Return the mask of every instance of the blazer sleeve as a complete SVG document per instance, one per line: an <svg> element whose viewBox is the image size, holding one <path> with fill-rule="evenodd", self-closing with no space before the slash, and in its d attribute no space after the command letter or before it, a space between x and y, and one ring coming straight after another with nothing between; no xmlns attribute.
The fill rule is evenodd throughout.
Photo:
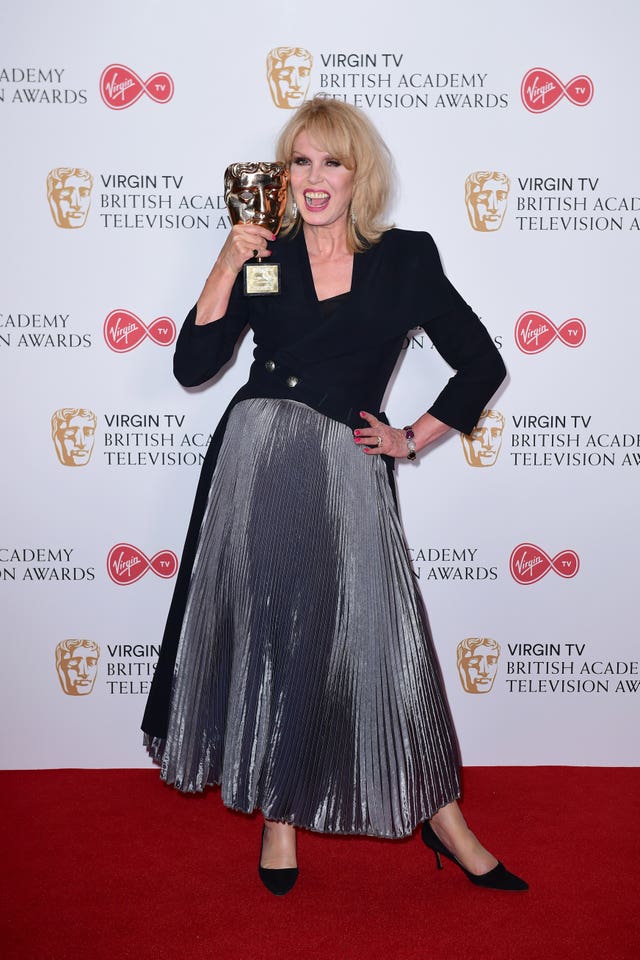
<svg viewBox="0 0 640 960"><path fill-rule="evenodd" d="M438 352L456 372L438 396L428 412L438 419L466 435L473 430L484 408L506 376L506 369L501 356L484 325L455 289L443 272L437 249L431 237L426 234L427 247L432 285L422 325Z"/></svg>
<svg viewBox="0 0 640 960"><path fill-rule="evenodd" d="M248 322L248 307L247 300L242 291L242 274L239 274L234 285L226 314L218 320L204 325L195 325L196 305L190 310L182 326L177 340L173 361L173 371L176 378L183 386L188 387L199 385L214 376L231 357L237 341Z"/></svg>

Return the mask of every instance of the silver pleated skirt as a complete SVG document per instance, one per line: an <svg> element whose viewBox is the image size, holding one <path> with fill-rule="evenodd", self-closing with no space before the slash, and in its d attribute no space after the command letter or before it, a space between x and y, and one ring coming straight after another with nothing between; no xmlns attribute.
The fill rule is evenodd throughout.
<svg viewBox="0 0 640 960"><path fill-rule="evenodd" d="M167 740L149 742L165 780L183 791L199 791L209 784L221 784L223 803L247 813L259 808L266 817L321 832L401 837L459 795L457 746L426 621L383 461L356 447L350 428L292 400L253 399L240 402L231 411L212 484L193 571L174 675Z"/></svg>

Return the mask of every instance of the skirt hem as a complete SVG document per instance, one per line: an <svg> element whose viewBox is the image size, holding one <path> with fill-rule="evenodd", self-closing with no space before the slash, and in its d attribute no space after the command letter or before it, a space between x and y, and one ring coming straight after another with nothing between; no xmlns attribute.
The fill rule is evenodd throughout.
<svg viewBox="0 0 640 960"><path fill-rule="evenodd" d="M461 790L457 789L450 798L445 800L432 811L418 817L413 825L402 832L388 833L370 830L323 829L302 821L295 816L280 816L257 805L250 809L226 801L222 797L222 803L227 809L250 816L260 813L267 819L288 824L297 828L324 835L347 836L365 836L379 839L400 840L409 838L423 822L430 820L437 812L449 803L459 800L461 796ZM160 771L160 778L164 783L181 793L194 795L203 794L209 789L221 788L221 779L208 782L202 786L192 786L184 787L165 775ZM144 734L144 744L154 763L161 765L164 741L159 738Z"/></svg>

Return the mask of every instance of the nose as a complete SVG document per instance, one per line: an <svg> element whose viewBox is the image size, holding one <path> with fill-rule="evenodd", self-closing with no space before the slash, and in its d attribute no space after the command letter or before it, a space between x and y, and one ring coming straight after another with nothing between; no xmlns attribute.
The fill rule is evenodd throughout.
<svg viewBox="0 0 640 960"><path fill-rule="evenodd" d="M323 173L322 167L320 163L313 162L309 170L308 177L309 182L313 184L318 183L322 179Z"/></svg>
<svg viewBox="0 0 640 960"><path fill-rule="evenodd" d="M75 431L74 440L74 446L77 448L82 449L86 447L86 439L82 430Z"/></svg>
<svg viewBox="0 0 640 960"><path fill-rule="evenodd" d="M493 191L488 194L487 201L487 207L490 212L495 213L497 210L496 194Z"/></svg>
<svg viewBox="0 0 640 960"><path fill-rule="evenodd" d="M478 673L480 677L488 677L488 667L486 658L483 657L479 659L478 666Z"/></svg>
<svg viewBox="0 0 640 960"><path fill-rule="evenodd" d="M70 198L70 206L75 209L80 209L80 196L78 188L74 188L71 193Z"/></svg>

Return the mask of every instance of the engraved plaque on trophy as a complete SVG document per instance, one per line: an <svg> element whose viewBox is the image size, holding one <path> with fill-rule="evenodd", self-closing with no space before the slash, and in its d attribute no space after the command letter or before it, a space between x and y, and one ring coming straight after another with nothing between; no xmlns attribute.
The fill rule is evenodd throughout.
<svg viewBox="0 0 640 960"><path fill-rule="evenodd" d="M284 163L255 161L231 163L225 171L224 184L225 189L224 198L233 224L252 223L263 226L276 235L280 228L284 213L287 195L288 172ZM280 265L261 260L257 255L243 266L244 289L245 295L271 295L280 293L281 286Z"/></svg>

